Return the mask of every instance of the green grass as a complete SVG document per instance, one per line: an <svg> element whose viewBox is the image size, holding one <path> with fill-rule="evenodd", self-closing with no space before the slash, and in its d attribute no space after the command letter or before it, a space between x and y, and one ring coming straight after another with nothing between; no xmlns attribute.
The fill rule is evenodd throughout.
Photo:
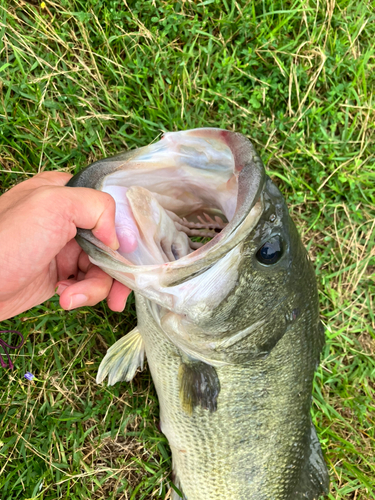
<svg viewBox="0 0 375 500"><path fill-rule="evenodd" d="M320 288L322 319L327 328L327 341L315 382L313 413L331 475L330 500L375 500L375 319L374 315L375 265L375 190L374 144L375 2L360 0L230 1L163 1L97 0L36 3L0 0L0 185L2 191L44 169L76 172L96 159L153 142L162 131L212 126L240 131L252 139L273 179L280 186L315 264ZM123 314L112 313L104 304L71 312L62 311L55 296L47 303L0 325L2 329L19 329L28 339L20 355L12 355L17 369L0 371L0 499L134 499L168 498L170 462L167 441L157 429L158 404L148 371L139 374L131 384L122 383L110 388L96 386L95 373L106 349L136 323L132 300ZM38 381L28 382L22 377L27 369L36 375Z"/></svg>

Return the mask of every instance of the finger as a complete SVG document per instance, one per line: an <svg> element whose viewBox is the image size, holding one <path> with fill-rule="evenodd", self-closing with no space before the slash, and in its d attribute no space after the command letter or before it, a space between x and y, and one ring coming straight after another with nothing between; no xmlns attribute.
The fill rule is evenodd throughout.
<svg viewBox="0 0 375 500"><path fill-rule="evenodd" d="M96 266L92 266L82 281L67 280L58 283L58 289L62 290L60 297L60 304L62 308L69 310L82 306L91 306L96 304L108 296L112 285L112 278ZM63 289L66 284L67 286Z"/></svg>
<svg viewBox="0 0 375 500"><path fill-rule="evenodd" d="M79 257L78 264L79 271L84 273L86 274L89 270L90 268L94 266L95 265L91 263L87 254L83 251L82 251Z"/></svg>
<svg viewBox="0 0 375 500"><path fill-rule="evenodd" d="M79 270L77 276L77 281L81 281L85 279L86 275L87 274Z"/></svg>
<svg viewBox="0 0 375 500"><path fill-rule="evenodd" d="M128 287L114 280L110 291L107 298L108 305L111 310L119 312L123 311L125 307L127 299L131 291ZM79 258L78 265L79 269L78 273L77 280L84 279L81 274L85 273L85 278L90 268L95 267L90 261L89 258L85 252L82 252Z"/></svg>
<svg viewBox="0 0 375 500"><path fill-rule="evenodd" d="M43 172L36 175L28 181L38 182L38 185L45 184L43 185L60 186L65 186L68 182L73 176L72 174L65 172L61 172L52 171L48 172Z"/></svg>
<svg viewBox="0 0 375 500"><path fill-rule="evenodd" d="M89 188L69 187L59 188L59 195L63 200L65 208L64 215L68 221L74 224L74 229L77 227L85 229L91 229L94 235L106 245L116 250L119 246L115 228L115 213L116 207L114 199L109 194Z"/></svg>
<svg viewBox="0 0 375 500"><path fill-rule="evenodd" d="M80 260L82 254L86 255L76 241L74 239L69 241L56 257L58 276L59 281L65 280L71 277L77 279L78 268L78 264Z"/></svg>
<svg viewBox="0 0 375 500"><path fill-rule="evenodd" d="M24 241L28 242L28 254L32 263L24 271L28 275L35 275L45 268L46 262L49 262L57 256L69 241L75 237L77 232L77 227L92 229L94 234L105 244L114 249L119 247L115 229L115 202L109 194L87 188L75 188L43 185L24 197L12 206L9 216L1 221L4 235L10 234L12 245L16 250L12 250L14 259L20 259L19 253L23 256ZM12 190L5 194L11 195Z"/></svg>
<svg viewBox="0 0 375 500"><path fill-rule="evenodd" d="M35 175L31 178L18 184L14 189L20 192L24 190L34 189L43 186L65 186L73 175L65 172L49 171L51 172L43 172Z"/></svg>
<svg viewBox="0 0 375 500"><path fill-rule="evenodd" d="M132 211L127 195L128 188L121 186L106 186L105 191L113 197L116 201L116 214L115 219L116 231L120 245L120 251L126 253L131 253L138 247L139 233Z"/></svg>
<svg viewBox="0 0 375 500"><path fill-rule="evenodd" d="M110 309L117 312L121 312L124 310L126 303L128 297L131 292L129 288L115 280L114 279L111 289L107 298L107 302Z"/></svg>
<svg viewBox="0 0 375 500"><path fill-rule="evenodd" d="M60 172L52 171L54 172L45 172L38 174L27 180L20 183L13 187L1 196L1 209L3 210L7 209L29 194L32 191L43 186L65 186L72 176L70 173Z"/></svg>
<svg viewBox="0 0 375 500"><path fill-rule="evenodd" d="M79 281L76 279L65 279L67 280L62 280L56 283L56 292L60 297L64 291L65 290L69 287L73 285Z"/></svg>

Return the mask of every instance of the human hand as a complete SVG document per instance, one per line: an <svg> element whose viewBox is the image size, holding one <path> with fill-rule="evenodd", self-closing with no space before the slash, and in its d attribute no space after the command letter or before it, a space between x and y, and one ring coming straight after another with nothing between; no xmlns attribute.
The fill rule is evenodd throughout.
<svg viewBox="0 0 375 500"><path fill-rule="evenodd" d="M9 318L45 301L53 296L57 286L57 292L60 296L60 304L65 310L87 305L94 305L107 297L109 308L115 311L122 311L130 292L128 288L114 280L92 263L74 239L77 227L91 229L94 235L105 244L114 249L119 247L115 229L115 203L112 197L106 193L86 188L66 187L70 174L58 172L44 172L14 187L0 197L0 253L1 257L0 270L0 321Z"/></svg>

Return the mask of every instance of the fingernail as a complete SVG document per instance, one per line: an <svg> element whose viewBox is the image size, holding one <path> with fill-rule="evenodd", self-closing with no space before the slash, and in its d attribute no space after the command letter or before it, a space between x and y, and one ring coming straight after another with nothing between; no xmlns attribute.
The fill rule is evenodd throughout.
<svg viewBox="0 0 375 500"><path fill-rule="evenodd" d="M117 236L117 233L115 233L115 238L114 238L112 247L115 251L116 250L120 247L120 243Z"/></svg>
<svg viewBox="0 0 375 500"><path fill-rule="evenodd" d="M119 250L117 249L121 246L120 245L116 232L114 237L112 245L110 245L111 248L115 250Z"/></svg>
<svg viewBox="0 0 375 500"><path fill-rule="evenodd" d="M117 310L114 312L123 312L125 308L126 304L126 300L125 299L121 305L120 304Z"/></svg>
<svg viewBox="0 0 375 500"><path fill-rule="evenodd" d="M56 293L59 295L61 295L63 292L68 286L69 285L60 284L57 286Z"/></svg>
<svg viewBox="0 0 375 500"><path fill-rule="evenodd" d="M107 302L110 309L115 312L123 312L125 308L126 304L127 298L118 303L115 300L115 306L113 306L113 300L111 297L107 297Z"/></svg>
<svg viewBox="0 0 375 500"><path fill-rule="evenodd" d="M84 294L76 294L71 296L70 303L68 309L73 309L79 307L83 305L88 301L88 297Z"/></svg>
<svg viewBox="0 0 375 500"><path fill-rule="evenodd" d="M120 245L116 232L114 232L114 234L110 240L107 235L100 230L93 230L93 235L109 247L114 250L118 249Z"/></svg>

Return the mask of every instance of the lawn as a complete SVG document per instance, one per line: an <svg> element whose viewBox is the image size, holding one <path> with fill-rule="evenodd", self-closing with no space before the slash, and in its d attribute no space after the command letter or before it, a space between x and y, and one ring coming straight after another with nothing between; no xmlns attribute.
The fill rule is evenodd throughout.
<svg viewBox="0 0 375 500"><path fill-rule="evenodd" d="M95 160L128 149L144 146L158 138L163 131L212 126L243 132L253 141L268 171L282 191L314 263L320 290L321 312L327 339L315 380L312 411L331 476L330 500L375 500L375 187L374 144L375 2L362 0L231 1L112 0L0 1L0 192L43 170L57 170L75 173ZM133 298L122 314L110 312L105 303L67 313L59 307L58 296L50 301L0 325L1 329L19 329L28 340L19 355L12 354L15 370L0 369L0 500L110 499L123 500L169 498L171 464L167 441L158 429L158 402L148 371L138 374L133 382L109 387L95 385L95 374L106 349L136 324ZM31 383L23 378L27 370L37 377Z"/></svg>

